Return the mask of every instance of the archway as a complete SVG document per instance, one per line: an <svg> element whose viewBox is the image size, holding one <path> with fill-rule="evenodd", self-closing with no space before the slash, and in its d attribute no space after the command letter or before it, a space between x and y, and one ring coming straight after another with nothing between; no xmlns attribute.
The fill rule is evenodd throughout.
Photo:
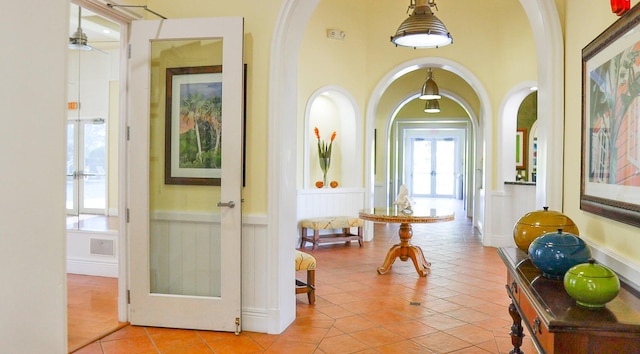
<svg viewBox="0 0 640 354"><path fill-rule="evenodd" d="M283 0L274 30L271 47L269 93L269 141L273 143L268 155L268 173L269 187L268 196L269 224L267 251L270 256L269 265L269 278L274 285L267 295L267 308L279 310L269 315L269 333L279 333L295 319L295 304L293 285L290 279L294 278L294 272L290 265L293 261L295 242L289 235L296 233L296 167L296 144L290 144L285 139L288 127L297 126L296 114L297 98L290 92L297 92L298 54L306 24L320 0L297 1L293 0ZM559 118L551 121L552 117L563 117L563 58L562 35L558 14L553 0L519 0L530 20L538 55L539 113L550 121L540 122L540 137L539 164L546 167L547 173L538 176L537 200L557 209L562 203L562 158L548 159L548 152L550 148L561 152L563 141L563 119ZM366 160L365 183L370 204L373 183L371 169L371 160ZM484 141L491 141L491 128L488 123L483 130L483 135L478 143L486 146ZM365 135L365 151L370 152L374 132L368 130ZM482 184L491 183L490 169L484 168L481 177ZM491 211L491 199L485 195L477 201L483 204L485 210ZM483 225L485 234L491 234L491 226ZM490 219L490 215L478 215L481 220ZM483 162L489 167L488 161Z"/></svg>

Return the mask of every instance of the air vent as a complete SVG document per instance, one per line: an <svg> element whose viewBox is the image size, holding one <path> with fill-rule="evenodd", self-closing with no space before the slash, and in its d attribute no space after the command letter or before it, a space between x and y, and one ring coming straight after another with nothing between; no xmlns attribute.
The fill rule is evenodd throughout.
<svg viewBox="0 0 640 354"><path fill-rule="evenodd" d="M114 256L114 240L98 239L94 239L93 237L90 241L90 254L95 255L99 255Z"/></svg>

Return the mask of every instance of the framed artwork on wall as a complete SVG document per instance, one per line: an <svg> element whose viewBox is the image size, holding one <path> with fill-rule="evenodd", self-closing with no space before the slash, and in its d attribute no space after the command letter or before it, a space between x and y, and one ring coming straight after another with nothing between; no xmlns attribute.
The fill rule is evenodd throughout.
<svg viewBox="0 0 640 354"><path fill-rule="evenodd" d="M526 153L527 147L527 143L526 139L527 139L526 129L522 128L518 128L516 132L516 169L521 170L526 169L527 151Z"/></svg>
<svg viewBox="0 0 640 354"><path fill-rule="evenodd" d="M635 226L640 226L640 73L640 7L636 5L584 48L582 52L582 125L581 178L580 209Z"/></svg>
<svg viewBox="0 0 640 354"><path fill-rule="evenodd" d="M165 131L165 184L208 185L220 185L222 147L221 149L222 133L222 65L209 66L170 68L166 68L166 108Z"/></svg>

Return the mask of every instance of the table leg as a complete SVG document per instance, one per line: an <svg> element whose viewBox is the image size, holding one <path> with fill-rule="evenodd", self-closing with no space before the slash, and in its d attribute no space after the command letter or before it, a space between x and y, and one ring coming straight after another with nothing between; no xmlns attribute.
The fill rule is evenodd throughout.
<svg viewBox="0 0 640 354"><path fill-rule="evenodd" d="M512 344L515 347L508 353L513 354L522 354L524 353L520 348L522 344L524 335L523 332L522 319L513 301L509 306L509 313L512 318L513 322L510 333Z"/></svg>
<svg viewBox="0 0 640 354"><path fill-rule="evenodd" d="M420 247L409 244L412 237L412 228L410 223L401 223L399 233L400 243L393 246L391 248L388 252L382 266L377 269L379 274L384 274L389 270L397 257L399 257L403 261L407 261L410 257L416 270L420 276L425 277L429 272L430 263L426 261L423 253Z"/></svg>

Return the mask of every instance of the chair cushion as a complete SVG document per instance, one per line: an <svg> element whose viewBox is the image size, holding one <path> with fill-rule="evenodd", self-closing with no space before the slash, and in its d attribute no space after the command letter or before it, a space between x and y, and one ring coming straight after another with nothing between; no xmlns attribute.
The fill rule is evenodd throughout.
<svg viewBox="0 0 640 354"><path fill-rule="evenodd" d="M312 256L309 254L296 250L295 261L295 267L296 271L301 270L311 270L316 268L316 259Z"/></svg>
<svg viewBox="0 0 640 354"><path fill-rule="evenodd" d="M305 219L301 220L301 227L307 228L315 230L325 230L346 228L357 227L362 227L364 223L361 219L353 217L343 216L339 216L335 217L329 217L315 218Z"/></svg>

